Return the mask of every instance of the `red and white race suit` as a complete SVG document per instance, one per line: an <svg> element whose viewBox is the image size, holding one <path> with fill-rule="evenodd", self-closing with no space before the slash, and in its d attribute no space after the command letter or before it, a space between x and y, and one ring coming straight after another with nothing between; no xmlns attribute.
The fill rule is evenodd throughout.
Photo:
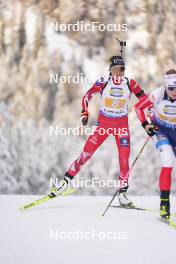
<svg viewBox="0 0 176 264"><path fill-rule="evenodd" d="M72 163L70 167L67 172L71 176L75 176L79 172L81 168L90 158L96 150L105 140L111 133L115 138L119 154L120 174L119 180L123 184L128 182L129 159L130 149L130 137L128 123L128 105L130 97L132 93L138 98L142 98L146 96L144 92L139 85L135 80L124 77L120 82L116 82L112 79L109 78L107 81L101 81L102 79L96 81L94 85L90 88L84 96L82 100L82 108L84 112L88 112L88 106L89 102L94 94L98 93L101 95L101 99L100 110L98 119L97 126L92 135L89 136L81 153ZM115 133L121 129L122 133Z"/></svg>

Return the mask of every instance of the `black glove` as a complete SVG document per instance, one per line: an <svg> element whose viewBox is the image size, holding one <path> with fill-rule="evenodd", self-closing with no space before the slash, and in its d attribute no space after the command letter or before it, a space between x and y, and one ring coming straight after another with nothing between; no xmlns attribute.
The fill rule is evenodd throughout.
<svg viewBox="0 0 176 264"><path fill-rule="evenodd" d="M158 128L154 125L150 124L146 121L145 120L142 124L142 126L145 130L148 135L152 137L152 136L156 135L155 134L158 130Z"/></svg>
<svg viewBox="0 0 176 264"><path fill-rule="evenodd" d="M87 126L88 120L89 113L87 111L83 110L82 109L81 116L81 121L84 127L86 124Z"/></svg>

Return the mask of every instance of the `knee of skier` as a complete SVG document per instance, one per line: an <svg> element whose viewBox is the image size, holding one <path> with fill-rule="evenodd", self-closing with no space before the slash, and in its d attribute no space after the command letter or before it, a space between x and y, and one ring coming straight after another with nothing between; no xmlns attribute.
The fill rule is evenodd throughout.
<svg viewBox="0 0 176 264"><path fill-rule="evenodd" d="M173 167L174 165L174 154L171 146L169 145L164 145L158 148L162 162L162 166L165 167Z"/></svg>

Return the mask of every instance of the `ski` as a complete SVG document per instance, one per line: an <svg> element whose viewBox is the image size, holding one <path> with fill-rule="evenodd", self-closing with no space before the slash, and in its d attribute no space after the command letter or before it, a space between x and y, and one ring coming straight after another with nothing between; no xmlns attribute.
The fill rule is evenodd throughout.
<svg viewBox="0 0 176 264"><path fill-rule="evenodd" d="M138 207L132 204L131 205L125 206L120 205L116 206L112 206L110 207L117 208L128 209L144 211L151 212L156 213L154 212L159 212L159 210L156 210L148 208L144 208ZM169 226L175 229L176 229L176 222L171 219L164 219L160 217L156 218L161 222L168 225ZM171 215L171 217L176 217L176 214L172 214L174 215Z"/></svg>
<svg viewBox="0 0 176 264"><path fill-rule="evenodd" d="M75 189L71 188L69 188L69 189L65 191L61 194L59 196L55 196L53 193L51 193L36 200L23 206L19 208L21 211L25 211L23 210L34 208L32 207L37 206L44 203L45 202L46 202L60 196L66 196L71 194L75 192Z"/></svg>
<svg viewBox="0 0 176 264"><path fill-rule="evenodd" d="M119 205L117 206L112 206L110 207L117 208L128 209L141 210L145 211L147 209L138 207L134 206L136 205L131 205L125 206Z"/></svg>
<svg viewBox="0 0 176 264"><path fill-rule="evenodd" d="M158 217L158 220L163 223L166 224L171 227L175 229L176 229L176 222L170 219L164 219L160 217Z"/></svg>
<svg viewBox="0 0 176 264"><path fill-rule="evenodd" d="M156 210L148 208L144 208L138 207L133 204L125 206L121 205L116 206L112 206L110 207L116 208L129 209L138 210L150 212L158 212L158 210Z"/></svg>

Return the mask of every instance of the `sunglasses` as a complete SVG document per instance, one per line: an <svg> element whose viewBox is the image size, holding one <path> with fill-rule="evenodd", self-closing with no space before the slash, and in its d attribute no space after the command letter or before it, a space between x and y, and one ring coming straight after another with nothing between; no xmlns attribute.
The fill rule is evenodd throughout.
<svg viewBox="0 0 176 264"><path fill-rule="evenodd" d="M125 71L125 67L121 66L120 69L121 71Z"/></svg>
<svg viewBox="0 0 176 264"><path fill-rule="evenodd" d="M176 88L176 87L168 87L166 88L170 91L174 91Z"/></svg>

